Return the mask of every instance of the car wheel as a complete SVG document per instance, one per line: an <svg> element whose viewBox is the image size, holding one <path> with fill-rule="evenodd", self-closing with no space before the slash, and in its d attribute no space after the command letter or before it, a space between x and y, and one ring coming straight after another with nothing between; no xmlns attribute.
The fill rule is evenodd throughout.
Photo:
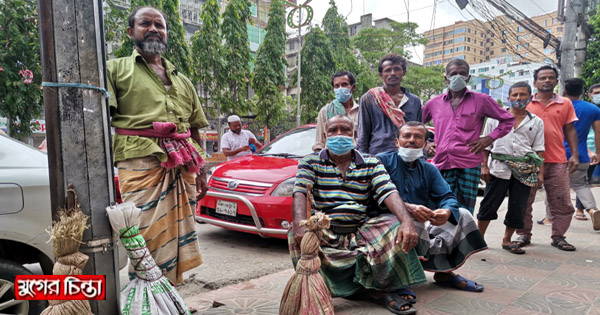
<svg viewBox="0 0 600 315"><path fill-rule="evenodd" d="M23 300L15 300L14 289L14 283L16 275L33 275L29 270L18 264L7 260L0 260L0 314L28 315L36 315L41 313L47 305L47 301Z"/></svg>

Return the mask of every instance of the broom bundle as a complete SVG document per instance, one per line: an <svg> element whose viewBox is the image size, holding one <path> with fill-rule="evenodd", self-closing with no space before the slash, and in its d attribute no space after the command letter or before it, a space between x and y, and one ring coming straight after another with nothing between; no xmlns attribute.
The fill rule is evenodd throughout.
<svg viewBox="0 0 600 315"><path fill-rule="evenodd" d="M334 314L334 310L331 295L322 277L319 273L321 262L318 254L320 250L320 242L323 230L329 228L330 220L328 216L319 211L310 217L311 207L310 188L307 188L307 215L308 219L300 221L300 226L305 226L307 230L303 237L300 245L301 255L296 265L295 273L288 282L282 297L279 313L282 315L323 315Z"/></svg>
<svg viewBox="0 0 600 315"><path fill-rule="evenodd" d="M67 209L58 212L59 220L54 222L52 227L48 232L53 243L53 253L57 260L53 268L53 275L81 275L84 267L88 260L88 256L79 251L82 241L83 232L89 227L88 223L88 216L82 213L80 205L77 200L77 196L73 188L69 187L68 191L69 204ZM40 315L85 315L92 314L89 301L85 300L49 300L49 306Z"/></svg>

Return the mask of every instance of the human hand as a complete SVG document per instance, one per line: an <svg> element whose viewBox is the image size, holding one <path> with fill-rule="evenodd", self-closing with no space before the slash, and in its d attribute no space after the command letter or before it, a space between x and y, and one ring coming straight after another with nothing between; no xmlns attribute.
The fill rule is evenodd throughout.
<svg viewBox="0 0 600 315"><path fill-rule="evenodd" d="M196 196L196 200L198 201L205 197L206 194L208 189L207 181L204 172L201 172L203 173L197 175L196 178L196 191L197 195Z"/></svg>
<svg viewBox="0 0 600 315"><path fill-rule="evenodd" d="M435 156L436 152L436 149L437 145L433 142L428 142L426 146L426 151L428 156Z"/></svg>
<svg viewBox="0 0 600 315"><path fill-rule="evenodd" d="M544 177L543 172L538 172L538 182L537 187L540 188L543 186L544 182Z"/></svg>
<svg viewBox="0 0 600 315"><path fill-rule="evenodd" d="M466 145L472 147L468 150L473 154L477 154L481 152L486 148L493 143L494 140L490 137L488 136L487 136L479 138L477 141L472 142Z"/></svg>
<svg viewBox="0 0 600 315"><path fill-rule="evenodd" d="M481 176L480 174L481 179L485 181L487 183L489 183L491 179L490 170L488 166L486 165L482 165L481 168Z"/></svg>
<svg viewBox="0 0 600 315"><path fill-rule="evenodd" d="M412 206L408 207L409 210L416 221L423 223L429 220L434 214L432 210L424 206L420 205L410 205Z"/></svg>
<svg viewBox="0 0 600 315"><path fill-rule="evenodd" d="M568 165L569 174L571 174L576 171L579 165L578 156L571 156L568 161L567 167Z"/></svg>
<svg viewBox="0 0 600 315"><path fill-rule="evenodd" d="M240 148L241 151L239 152L247 151L251 151L251 147L248 145L246 145Z"/></svg>
<svg viewBox="0 0 600 315"><path fill-rule="evenodd" d="M590 165L595 165L599 163L600 162L597 154L596 153L592 153L588 156L590 157Z"/></svg>
<svg viewBox="0 0 600 315"><path fill-rule="evenodd" d="M296 248L299 252L302 239L306 232L306 228L305 226L301 226L298 224L294 224L293 231L294 244L294 248Z"/></svg>
<svg viewBox="0 0 600 315"><path fill-rule="evenodd" d="M433 210L433 215L430 219L430 223L435 226L440 226L446 223L452 213L451 210L447 209L438 209L434 211Z"/></svg>
<svg viewBox="0 0 600 315"><path fill-rule="evenodd" d="M398 231L397 239L396 240L396 244L402 243L401 250L405 253L407 253L418 244L418 235L415 229L414 224L411 220L410 222L402 222L402 223Z"/></svg>

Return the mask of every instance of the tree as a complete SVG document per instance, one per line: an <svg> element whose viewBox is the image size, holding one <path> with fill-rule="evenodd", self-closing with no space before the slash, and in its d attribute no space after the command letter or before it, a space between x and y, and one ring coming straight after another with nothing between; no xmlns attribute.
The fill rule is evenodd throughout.
<svg viewBox="0 0 600 315"><path fill-rule="evenodd" d="M224 43L225 68L224 72L228 95L222 99L221 106L223 111L233 111L246 114L250 108L247 98L247 90L251 74L250 64L251 60L250 51L250 44L248 39L247 26L250 22L251 11L249 0L232 0L227 6L223 15L223 22L221 27Z"/></svg>
<svg viewBox="0 0 600 315"><path fill-rule="evenodd" d="M255 91L258 98L257 103L253 111L257 116L257 120L265 124L268 128L282 118L285 104L283 94L281 90L286 83L285 68L287 64L285 57L286 34L285 27L285 10L283 6L283 0L273 0L271 3L265 37L257 52L254 74L252 81L252 86Z"/></svg>
<svg viewBox="0 0 600 315"><path fill-rule="evenodd" d="M305 43L302 49L301 70L301 99L302 121L307 122L314 122L321 107L331 102L334 97L331 84L331 77L335 70L334 58L331 50L330 43L324 32L318 27L312 27L307 35L304 36ZM295 74L293 78L298 77Z"/></svg>
<svg viewBox="0 0 600 315"><path fill-rule="evenodd" d="M424 102L428 100L435 95L441 94L446 85L444 78L445 70L442 66L433 66L425 68L420 66L410 66L407 70L405 75L402 81L402 85L407 88L413 94L421 97Z"/></svg>
<svg viewBox="0 0 600 315"><path fill-rule="evenodd" d="M353 72L356 74L358 70L358 61L356 57L352 52L352 43L349 34L349 29L344 17L338 13L337 7L334 1L330 0L330 6L325 15L322 24L323 30L330 43L331 49L336 66L336 70L348 70Z"/></svg>
<svg viewBox="0 0 600 315"><path fill-rule="evenodd" d="M121 44L127 35L126 31L128 22L127 20L128 12L120 7L119 6L117 0L109 0L105 2L103 14L104 18L104 34L107 54L112 54L121 47Z"/></svg>
<svg viewBox="0 0 600 315"><path fill-rule="evenodd" d="M9 134L13 137L22 139L31 133L31 120L40 116L42 108L40 87L41 79L40 50L37 5L37 1L31 0L3 0L0 12L0 58L0 116L8 117L8 126Z"/></svg>
<svg viewBox="0 0 600 315"><path fill-rule="evenodd" d="M181 21L179 13L179 0L131 0L130 5L131 10L144 6L151 6L157 8L163 12L167 18L168 43L166 53L162 56L175 65L178 71L189 77L192 73L192 63L190 50L185 39L185 30ZM133 40L127 36L122 36L122 44L114 53L116 57L123 57L131 55L134 45Z"/></svg>
<svg viewBox="0 0 600 315"><path fill-rule="evenodd" d="M586 81L587 87L600 82L600 59L600 10L596 10L596 14L590 18L589 25L591 31L590 36L588 41L586 59L584 63L582 73L580 74L580 78Z"/></svg>
<svg viewBox="0 0 600 315"><path fill-rule="evenodd" d="M353 40L355 47L359 49L363 57L372 65L376 67L381 57L387 54L393 53L408 57L411 55L403 48L409 45L426 44L428 40L416 32L418 25L415 23L406 23L390 22L391 29L370 27L361 29L359 33L355 36Z"/></svg>
<svg viewBox="0 0 600 315"><path fill-rule="evenodd" d="M225 75L224 70L224 54L223 47L221 43L219 5L217 0L208 0L202 7L202 11L200 17L202 21L202 27L192 38L192 48L195 54L194 65L195 70L193 77L201 87L200 102L208 109L210 103L217 113L211 112L217 116L217 130L220 143L221 134L222 130L220 117L221 113L221 101Z"/></svg>

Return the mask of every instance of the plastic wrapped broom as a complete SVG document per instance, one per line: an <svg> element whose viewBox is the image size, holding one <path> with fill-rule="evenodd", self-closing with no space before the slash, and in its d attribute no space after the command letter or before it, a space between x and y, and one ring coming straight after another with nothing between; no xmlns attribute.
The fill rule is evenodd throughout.
<svg viewBox="0 0 600 315"><path fill-rule="evenodd" d="M318 212L311 216L311 199L310 192L312 187L307 187L307 220L301 221L300 226L305 226L307 230L300 243L301 255L296 265L295 273L288 282L283 294L279 311L279 315L321 315L334 314L334 307L332 301L331 295L322 277L319 273L321 262L319 255L322 230L329 228L330 220L328 216L321 212Z"/></svg>
<svg viewBox="0 0 600 315"><path fill-rule="evenodd" d="M127 202L106 208L112 228L118 232L136 273L137 278L129 282L120 294L120 309L123 314L135 315L140 314L169 314L178 315L191 314L183 299L155 263L137 226L141 210L131 202Z"/></svg>

